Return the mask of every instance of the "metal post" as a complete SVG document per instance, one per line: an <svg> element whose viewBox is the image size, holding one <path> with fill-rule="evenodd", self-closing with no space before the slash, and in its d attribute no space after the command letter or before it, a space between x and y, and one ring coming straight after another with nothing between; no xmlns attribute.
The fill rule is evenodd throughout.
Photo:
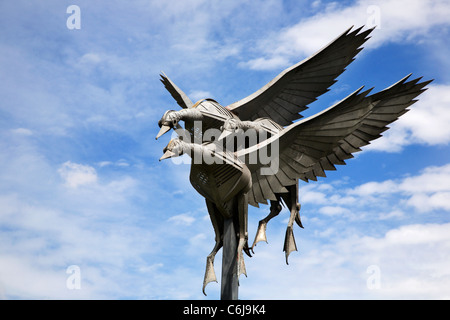
<svg viewBox="0 0 450 320"><path fill-rule="evenodd" d="M222 269L221 292L221 300L238 300L238 286L237 263L237 241L236 234L234 228L233 219L229 218L224 220L224 229L223 248Z"/></svg>

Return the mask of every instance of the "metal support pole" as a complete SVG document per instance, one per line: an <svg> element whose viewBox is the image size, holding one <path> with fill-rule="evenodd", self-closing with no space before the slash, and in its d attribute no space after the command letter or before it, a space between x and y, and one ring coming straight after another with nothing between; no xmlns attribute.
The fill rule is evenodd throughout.
<svg viewBox="0 0 450 320"><path fill-rule="evenodd" d="M238 286L237 263L237 245L238 245L232 217L224 220L223 254L222 263L221 297L221 300L238 300Z"/></svg>

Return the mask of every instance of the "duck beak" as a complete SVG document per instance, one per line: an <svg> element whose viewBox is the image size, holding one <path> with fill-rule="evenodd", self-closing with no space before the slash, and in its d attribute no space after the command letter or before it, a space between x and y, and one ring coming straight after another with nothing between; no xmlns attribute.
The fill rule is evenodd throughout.
<svg viewBox="0 0 450 320"><path fill-rule="evenodd" d="M156 140L161 136L167 132L171 129L171 127L166 125L162 125L160 130L156 137Z"/></svg>
<svg viewBox="0 0 450 320"><path fill-rule="evenodd" d="M225 131L224 129L218 139L218 141L222 141L220 140L224 139L231 134L233 134L233 132L225 129Z"/></svg>
<svg viewBox="0 0 450 320"><path fill-rule="evenodd" d="M167 150L164 154L159 160L159 161L170 158L176 155L175 153L169 150Z"/></svg>

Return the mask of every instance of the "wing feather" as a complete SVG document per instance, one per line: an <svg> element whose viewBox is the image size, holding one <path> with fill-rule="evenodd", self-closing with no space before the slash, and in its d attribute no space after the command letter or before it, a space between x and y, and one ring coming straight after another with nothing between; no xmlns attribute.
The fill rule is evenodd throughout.
<svg viewBox="0 0 450 320"><path fill-rule="evenodd" d="M180 107L185 108L190 108L194 105L193 103L184 92L180 89L163 73L161 75L160 73L161 78L160 80L164 85L171 95L176 101Z"/></svg>
<svg viewBox="0 0 450 320"><path fill-rule="evenodd" d="M362 87L335 105L309 118L291 125L259 145L238 152L239 158L251 155L255 160L254 152L267 151L274 143L278 143L279 153L277 160L279 164L278 172L274 174L283 187L288 186L284 183L301 179L307 181L311 180L316 181L318 177L326 177L325 170L336 170L335 165L345 165L347 160L353 158L354 153L361 151L361 147L368 145L371 141L380 137L382 132L388 129L387 125L395 121L408 110L407 108L416 102L415 98L427 89L424 87L432 81L419 82L420 78L408 82L409 75L386 89L375 94L369 95L370 90L362 92ZM248 164L252 172L263 166ZM265 178L263 180L276 181L257 174L256 179ZM274 186L271 190L278 192L280 186Z"/></svg>
<svg viewBox="0 0 450 320"><path fill-rule="evenodd" d="M251 95L226 107L237 115L242 120L253 120L260 117L269 117L283 126L290 125L293 121L302 117L299 113L305 110L309 104L315 101L317 97L327 92L329 87L335 83L337 78L354 59L357 54L362 50L361 45L368 40L371 29L361 32L362 27L351 31L352 27L347 30L328 45L310 57L285 70L263 87ZM283 103L273 103L281 100ZM288 112L284 112L282 108Z"/></svg>

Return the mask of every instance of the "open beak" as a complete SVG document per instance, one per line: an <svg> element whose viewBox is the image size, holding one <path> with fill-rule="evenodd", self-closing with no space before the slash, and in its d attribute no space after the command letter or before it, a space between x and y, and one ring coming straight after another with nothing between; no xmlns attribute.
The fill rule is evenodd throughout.
<svg viewBox="0 0 450 320"><path fill-rule="evenodd" d="M159 161L170 158L176 155L175 153L169 150L167 150L164 154L159 160Z"/></svg>
<svg viewBox="0 0 450 320"><path fill-rule="evenodd" d="M171 127L166 125L162 125L160 130L156 137L156 140L161 136L167 132L171 129Z"/></svg>
<svg viewBox="0 0 450 320"><path fill-rule="evenodd" d="M224 129L218 139L218 141L222 141L220 140L224 139L231 134L233 134L233 132L225 129L225 131Z"/></svg>

